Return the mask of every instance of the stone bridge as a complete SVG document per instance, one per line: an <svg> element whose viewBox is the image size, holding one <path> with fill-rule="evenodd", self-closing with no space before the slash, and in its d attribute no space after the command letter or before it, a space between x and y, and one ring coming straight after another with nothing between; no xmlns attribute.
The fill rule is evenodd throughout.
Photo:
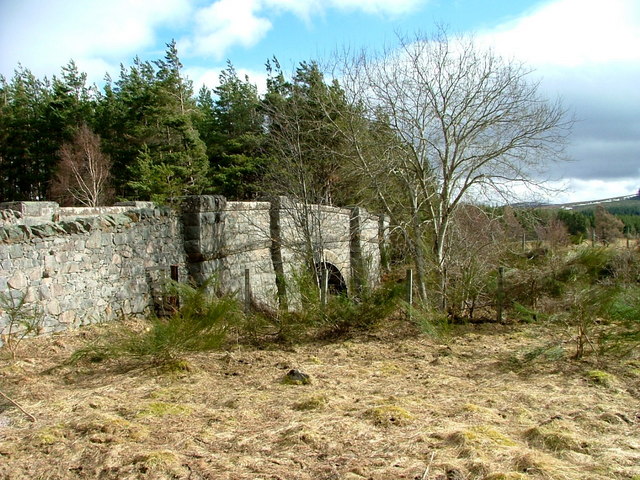
<svg viewBox="0 0 640 480"><path fill-rule="evenodd" d="M387 218L371 214L359 207L343 208L302 204L281 196L270 201L234 202L219 196L186 197L179 211L145 202L125 202L112 207L86 208L62 208L52 202L17 202L0 204L0 294L4 300L14 303L24 300L24 307L42 314L44 332L52 332L127 315L146 315L163 299L162 284L167 277L199 284L213 276L220 290L246 296L247 286L252 303L274 308L295 308L298 302L297 279L312 264L318 270L327 271L331 291L352 293L366 285L378 283L387 234ZM0 304L0 334L7 333L8 315Z"/></svg>

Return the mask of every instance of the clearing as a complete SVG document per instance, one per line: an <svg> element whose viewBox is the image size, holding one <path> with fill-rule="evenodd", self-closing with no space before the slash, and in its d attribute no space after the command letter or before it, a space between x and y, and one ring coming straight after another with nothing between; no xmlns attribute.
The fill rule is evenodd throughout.
<svg viewBox="0 0 640 480"><path fill-rule="evenodd" d="M33 423L11 403L0 399L0 477L6 479L195 479L334 480L385 479L448 480L582 479L587 480L640 479L640 363L636 358L602 363L568 361L573 347L568 337L549 348L540 348L566 334L536 326L463 326L442 343L396 327L342 341L265 348L237 346L228 351L185 356L185 370L167 372L140 363L104 362L71 366L61 364L103 327L92 327L77 332L23 341L18 362L0 359L0 388L37 419ZM294 367L310 375L310 385L283 385L282 378Z"/></svg>

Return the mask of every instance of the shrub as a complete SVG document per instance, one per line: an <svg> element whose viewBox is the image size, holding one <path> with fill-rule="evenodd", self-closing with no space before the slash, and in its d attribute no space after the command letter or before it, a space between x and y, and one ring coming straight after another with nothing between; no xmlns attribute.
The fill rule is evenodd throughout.
<svg viewBox="0 0 640 480"><path fill-rule="evenodd" d="M72 361L83 359L98 361L109 358L127 357L132 358L150 358L154 364L163 366L180 363L180 357L186 353L213 350L222 347L232 327L237 324L241 316L241 310L237 301L231 296L214 296L209 293L209 281L197 288L188 285L172 282L169 286L170 294L180 298L180 307L167 317L150 316L147 327L141 331L130 328L119 328L110 331L94 344L77 351L72 355Z"/></svg>
<svg viewBox="0 0 640 480"><path fill-rule="evenodd" d="M424 334L435 339L442 339L450 333L452 326L451 320L447 314L439 311L430 309L419 305L412 308L412 318L419 330Z"/></svg>
<svg viewBox="0 0 640 480"><path fill-rule="evenodd" d="M320 312L320 322L325 334L334 335L342 335L351 331L358 330L362 331L374 329L379 326L382 321L388 318L397 310L405 288L404 285L393 282L387 282L379 287L362 293L359 299L352 299L343 295L329 297L327 304Z"/></svg>
<svg viewBox="0 0 640 480"><path fill-rule="evenodd" d="M270 331L272 337L281 342L294 342L310 336L325 338L332 338L346 335L354 331L363 331L377 328L383 320L387 319L398 309L404 290L404 284L391 281L386 282L377 288L363 291L358 299L343 294L335 295L329 294L324 305L321 300L317 284L307 276L299 275L295 282L297 289L297 305L295 311L271 311L262 309L254 312L248 317L244 331L249 333L252 338L258 341Z"/></svg>
<svg viewBox="0 0 640 480"><path fill-rule="evenodd" d="M612 300L609 306L608 313L609 324L599 339L602 353L613 353L627 355L638 348L640 344L640 286L629 286L619 290L617 294Z"/></svg>
<svg viewBox="0 0 640 480"><path fill-rule="evenodd" d="M6 318L6 323L4 327L0 332L0 345L3 345L10 353L12 360L16 359L18 347L23 339L30 335L39 334L42 327L43 317L42 312L35 306L26 303L26 294L17 292L17 295L8 295L0 292L0 314L4 314Z"/></svg>

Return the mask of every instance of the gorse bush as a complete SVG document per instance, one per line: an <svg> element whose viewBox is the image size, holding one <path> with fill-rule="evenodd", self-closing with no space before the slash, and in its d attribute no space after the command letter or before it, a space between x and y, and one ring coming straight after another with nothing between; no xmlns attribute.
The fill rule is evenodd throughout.
<svg viewBox="0 0 640 480"><path fill-rule="evenodd" d="M620 289L609 305L608 314L609 323L605 328L599 339L600 346L602 353L612 353L628 355L633 351L637 351L640 344L640 285L634 285Z"/></svg>
<svg viewBox="0 0 640 480"><path fill-rule="evenodd" d="M405 285L392 282L388 282L375 289L370 289L363 292L358 299L353 299L344 295L330 296L326 306L320 310L319 322L325 336L342 335L351 331L375 329L380 326L381 322L391 316L399 307L405 289Z"/></svg>
<svg viewBox="0 0 640 480"><path fill-rule="evenodd" d="M579 359L589 354L599 358L608 353L628 353L635 349L640 339L640 256L632 250L603 247L585 246L557 252L547 252L542 255L528 258L527 262L520 262L510 269L505 288L505 294L510 317L520 321L552 322L564 326L571 336L570 341L574 346L573 358Z"/></svg>
<svg viewBox="0 0 640 480"><path fill-rule="evenodd" d="M271 339L287 343L318 338L334 338L346 335L352 332L374 329L380 326L381 322L399 309L405 286L391 280L374 289L364 289L357 298L350 296L345 292L338 294L329 293L323 304L321 297L320 290L313 276L298 273L292 286L294 301L289 303L295 308L286 311L280 310L259 309L246 318L243 333L249 333L249 338L255 342L267 341Z"/></svg>

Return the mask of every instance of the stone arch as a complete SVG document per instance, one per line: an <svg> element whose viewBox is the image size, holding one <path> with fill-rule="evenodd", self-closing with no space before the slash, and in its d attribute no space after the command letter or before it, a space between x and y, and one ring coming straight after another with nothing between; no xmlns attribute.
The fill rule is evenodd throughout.
<svg viewBox="0 0 640 480"><path fill-rule="evenodd" d="M337 266L327 261L316 264L316 267L319 272L326 271L328 272L328 293L332 295L345 295L348 293L347 282Z"/></svg>

